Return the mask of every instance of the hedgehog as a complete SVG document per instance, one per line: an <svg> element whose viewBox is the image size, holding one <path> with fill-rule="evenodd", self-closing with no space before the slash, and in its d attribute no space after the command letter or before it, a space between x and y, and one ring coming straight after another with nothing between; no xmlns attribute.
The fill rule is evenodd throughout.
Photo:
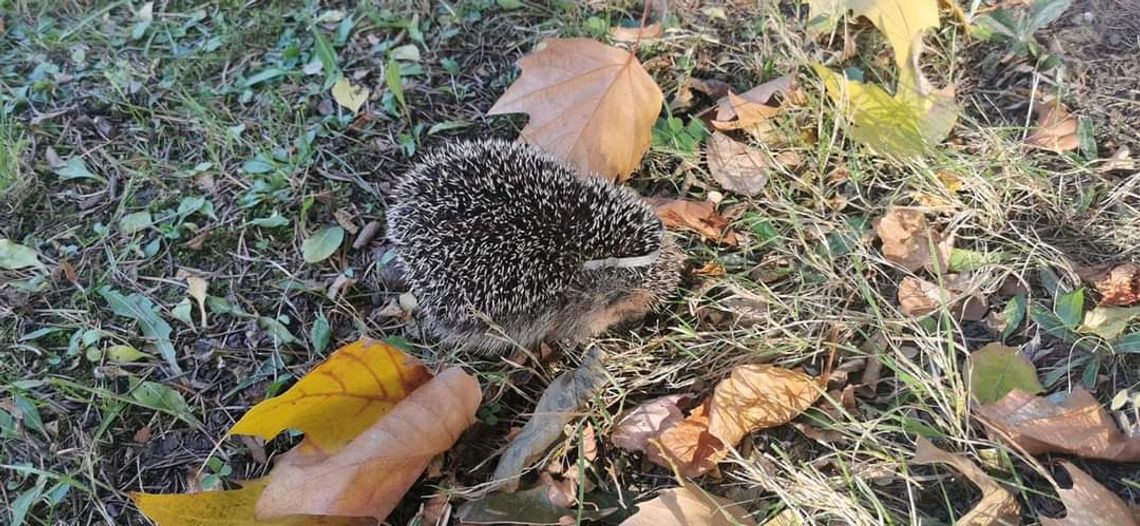
<svg viewBox="0 0 1140 526"><path fill-rule="evenodd" d="M682 254L656 214L633 190L597 177L580 175L573 167L534 146L494 139L451 143L428 154L394 183L385 232L406 285L419 303L418 319L430 335L442 345L498 354L519 347L530 349L543 342L576 344L598 335L610 327L645 316L678 286Z"/></svg>

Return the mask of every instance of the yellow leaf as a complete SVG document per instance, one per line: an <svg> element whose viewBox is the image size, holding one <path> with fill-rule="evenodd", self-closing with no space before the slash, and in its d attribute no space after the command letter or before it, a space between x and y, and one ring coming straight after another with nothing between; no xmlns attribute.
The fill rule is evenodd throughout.
<svg viewBox="0 0 1140 526"><path fill-rule="evenodd" d="M187 276L186 279L188 286L188 294L197 301L199 308L201 320L201 326L205 329L207 324L206 319L205 300L206 300L208 284L207 280L196 276Z"/></svg>
<svg viewBox="0 0 1140 526"><path fill-rule="evenodd" d="M769 365L745 365L734 368L730 376L715 387L709 413L709 432L727 444L736 445L747 433L786 424L813 404L820 396L822 391L816 378L803 373Z"/></svg>
<svg viewBox="0 0 1140 526"><path fill-rule="evenodd" d="M528 113L531 119L521 133L522 138L568 161L585 174L595 174L621 181L638 167L651 142L651 132L663 102L661 90L629 51L584 38L546 40L544 49L521 58L518 63L523 72L487 114Z"/></svg>
<svg viewBox="0 0 1140 526"><path fill-rule="evenodd" d="M186 494L160 494L132 493L131 497L142 513L159 526L213 526L217 525L236 526L359 526L376 524L370 519L338 517L291 516L272 520L258 520L254 513L255 504L268 483L267 478L242 482L241 489L226 491L214 491Z"/></svg>
<svg viewBox="0 0 1140 526"><path fill-rule="evenodd" d="M897 65L901 68L907 67L915 57L916 51L912 47L916 37L920 36L926 29L939 27L938 7L936 0L846 0L845 7L850 8L855 16L864 16L874 24L887 38L895 53Z"/></svg>
<svg viewBox="0 0 1140 526"><path fill-rule="evenodd" d="M355 86L346 78L340 78L330 90L334 99L338 104L356 114L368 99L370 92L367 88Z"/></svg>
<svg viewBox="0 0 1140 526"><path fill-rule="evenodd" d="M430 374L420 362L388 344L364 338L339 349L306 375L284 394L257 404L230 429L230 434L257 435L268 441L285 429L299 429L305 433L305 440L297 447L311 453L330 454L343 447L394 407L410 393L430 379Z"/></svg>
<svg viewBox="0 0 1140 526"><path fill-rule="evenodd" d="M819 64L812 66L823 80L829 96L835 104L845 109L853 124L848 133L853 139L870 147L880 154L904 158L918 157L924 154L928 146L941 142L949 133L957 119L958 111L949 89L933 91L923 96L918 77L900 72L899 92L893 97L879 86L851 80Z"/></svg>
<svg viewBox="0 0 1140 526"><path fill-rule="evenodd" d="M433 458L452 447L464 430L475 422L475 414L481 402L481 392L477 381L458 367L444 371L410 394L390 411L336 453L325 457L307 455L295 449L280 458L268 477L270 481L257 504L257 517L270 518L301 514L370 517L383 521L398 504Z"/></svg>

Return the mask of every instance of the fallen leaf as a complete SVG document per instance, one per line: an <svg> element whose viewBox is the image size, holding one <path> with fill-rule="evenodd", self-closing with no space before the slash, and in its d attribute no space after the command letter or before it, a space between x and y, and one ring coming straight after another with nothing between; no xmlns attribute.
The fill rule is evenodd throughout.
<svg viewBox="0 0 1140 526"><path fill-rule="evenodd" d="M611 40L618 42L624 42L629 43L641 41L648 41L659 38L663 33L663 26L659 23L652 23L642 27L632 27L616 26L610 28L609 33Z"/></svg>
<svg viewBox="0 0 1140 526"><path fill-rule="evenodd" d="M1032 133L1025 139L1028 144L1058 153L1074 150L1079 147L1079 140L1078 133L1079 122L1056 97L1039 105L1035 108L1036 118L1035 127Z"/></svg>
<svg viewBox="0 0 1140 526"><path fill-rule="evenodd" d="M305 432L305 440L297 447L308 452L330 454L339 450L399 404L404 398L430 380L430 374L423 364L391 345L374 340L362 339L340 348L313 369L285 393L257 404L244 415L230 430L230 434L257 436L269 441L286 429L297 429Z"/></svg>
<svg viewBox="0 0 1140 526"><path fill-rule="evenodd" d="M267 477L243 482L242 487L236 490L203 492L182 494L161 494L131 493L131 498L142 513L159 526L213 526L221 524L232 526L372 526L376 523L373 519L334 517L295 516L273 520L260 520L254 516L254 506L268 483Z"/></svg>
<svg viewBox="0 0 1140 526"><path fill-rule="evenodd" d="M903 2L895 0L824 0L810 2L812 17L834 17L851 9L855 16L865 16L886 36L894 52L898 73L898 82L893 96L878 86L851 80L818 64L812 66L823 80L830 98L837 104L845 102L853 125L849 133L856 140L869 146L881 154L905 158L921 156L929 146L941 142L949 133L957 120L959 109L953 102L953 87L935 90L923 75L918 60L922 50L922 35L928 29L940 27L936 0L916 0Z"/></svg>
<svg viewBox="0 0 1140 526"><path fill-rule="evenodd" d="M688 395L670 395L652 400L638 406L623 416L618 418L611 435L611 440L614 445L628 451L646 452L649 446L650 439L657 437L665 430L672 427L684 419L684 415L677 405L681 401L685 399Z"/></svg>
<svg viewBox="0 0 1140 526"><path fill-rule="evenodd" d="M367 101L371 91L361 86L353 86L348 79L343 77L331 87L331 93L335 101L341 106L347 109L354 114L358 113L360 109Z"/></svg>
<svg viewBox="0 0 1140 526"><path fill-rule="evenodd" d="M622 526L756 526L755 522L744 509L726 499L707 493L691 485L661 491L654 499L638 504L638 511L620 524Z"/></svg>
<svg viewBox="0 0 1140 526"><path fill-rule="evenodd" d="M981 526L1016 525L1020 524L1020 506L1014 495L995 481L971 461L961 456L944 451L936 447L924 437L918 436L917 447L914 457L909 461L913 464L927 464L940 463L949 465L961 473L981 490L982 498L972 509L955 522L955 526Z"/></svg>
<svg viewBox="0 0 1140 526"><path fill-rule="evenodd" d="M727 95L718 102L717 117L710 122L716 129L724 131L748 129L771 119L780 113L781 108L764 104L735 94L730 91Z"/></svg>
<svg viewBox="0 0 1140 526"><path fill-rule="evenodd" d="M936 268L943 273L948 271L952 242L928 225L924 214L921 210L891 206L883 216L875 220L873 224L877 235L882 241L884 258L899 265L906 270L913 272L925 267L932 270Z"/></svg>
<svg viewBox="0 0 1140 526"><path fill-rule="evenodd" d="M1111 416L1090 393L1078 387L1069 394L1059 393L1046 397L1040 397L1015 389L997 402L980 406L976 410L993 437L1018 445L1029 454L1052 453L1065 453L1087 458L1095 458L1123 462L1140 462L1140 438L1126 436L1116 425Z"/></svg>
<svg viewBox="0 0 1140 526"><path fill-rule="evenodd" d="M951 313L956 319L976 321L984 318L988 310L988 303L985 298L977 294L965 295L958 280L947 279L945 287L920 279L907 276L899 283L898 298L901 310L906 316L921 317L932 313L943 307L951 308Z"/></svg>
<svg viewBox="0 0 1140 526"><path fill-rule="evenodd" d="M503 490L510 492L517 488L519 482L517 476L529 465L539 458L552 443L562 435L564 426L578 415L580 407L591 399L607 378L601 363L600 351L593 349L583 359L582 365L557 377L545 390L539 400L530 419L513 439L500 458L492 478L503 483Z"/></svg>
<svg viewBox="0 0 1140 526"><path fill-rule="evenodd" d="M1140 316L1140 306L1129 308L1100 306L1085 312L1082 325L1077 328L1078 332L1095 334L1111 341L1122 335L1131 322Z"/></svg>
<svg viewBox="0 0 1140 526"><path fill-rule="evenodd" d="M763 190L768 178L769 162L767 154L761 150L733 140L720 132L714 132L707 145L707 160L710 173L713 177L724 189L750 197L756 196Z"/></svg>
<svg viewBox="0 0 1140 526"><path fill-rule="evenodd" d="M704 404L694 409L690 415L676 425L665 430L656 438L650 440L648 459L657 465L671 469L686 477L695 478L709 471L727 456L729 445L724 444L720 439L710 433L708 428L709 424L708 413L711 400L707 400Z"/></svg>
<svg viewBox="0 0 1140 526"><path fill-rule="evenodd" d="M112 360L122 362L133 362L150 356L140 351L129 345L113 345L106 350L106 356Z"/></svg>
<svg viewBox="0 0 1140 526"><path fill-rule="evenodd" d="M744 365L734 368L730 376L717 385L711 399L709 414L709 432L726 444L735 445L747 434L759 430L786 424L813 404L822 394L818 380L804 373L767 365Z"/></svg>
<svg viewBox="0 0 1140 526"><path fill-rule="evenodd" d="M518 63L522 71L520 76L489 111L489 115L524 112L531 116L521 135L523 139L571 162L584 174L598 174L606 178L622 181L639 166L642 157L651 144L652 130L662 105L664 95L631 52L588 39L547 39L544 49L521 58Z"/></svg>
<svg viewBox="0 0 1140 526"><path fill-rule="evenodd" d="M737 245L739 240L736 234L729 226L728 220L716 212L716 205L708 201L695 201L683 199L647 199L667 228L684 228L695 232L706 238L732 246Z"/></svg>
<svg viewBox="0 0 1140 526"><path fill-rule="evenodd" d="M1101 304L1115 306L1128 306L1140 301L1140 265L1133 263L1124 263L1107 270L1093 269L1081 267L1076 268L1076 272L1086 281L1093 285L1101 295Z"/></svg>
<svg viewBox="0 0 1140 526"><path fill-rule="evenodd" d="M37 252L31 248L11 241L12 240L6 239L0 239L0 268L11 270L16 270L24 268L33 267L43 269L44 265L39 261L39 257Z"/></svg>
<svg viewBox="0 0 1140 526"><path fill-rule="evenodd" d="M1066 508L1066 516L1059 519L1047 517L1040 517L1041 526L1140 526L1140 522L1121 498L1115 495L1086 473L1067 461L1060 461L1060 465L1067 471L1073 483L1071 488L1057 488L1058 495Z"/></svg>
<svg viewBox="0 0 1140 526"><path fill-rule="evenodd" d="M730 85L722 81L714 79L700 79L690 77L680 84L674 98L670 103L671 110L679 110L686 109L692 106L694 97L691 91L698 91L715 100L726 97L728 92L731 88Z"/></svg>
<svg viewBox="0 0 1140 526"><path fill-rule="evenodd" d="M153 225L153 218L149 211L140 211L123 216L119 221L120 231L124 234L133 234L149 228Z"/></svg>
<svg viewBox="0 0 1140 526"><path fill-rule="evenodd" d="M206 319L205 300L207 295L208 281L203 278L195 276L187 276L186 279L188 286L188 292L189 296L195 299L198 303L201 321L201 327L206 329L207 323Z"/></svg>
<svg viewBox="0 0 1140 526"><path fill-rule="evenodd" d="M998 401L1015 388L1031 394L1042 393L1044 389L1038 380L1035 366L1015 348L996 343L991 343L969 355L969 369L970 391L976 403L987 404Z"/></svg>
<svg viewBox="0 0 1140 526"><path fill-rule="evenodd" d="M412 392L335 454L315 458L294 449L280 458L268 477L269 482L255 506L258 518L279 518L297 514L368 517L383 521L396 506L435 456L451 448L463 432L473 423L482 398L478 382L458 367L445 370Z"/></svg>

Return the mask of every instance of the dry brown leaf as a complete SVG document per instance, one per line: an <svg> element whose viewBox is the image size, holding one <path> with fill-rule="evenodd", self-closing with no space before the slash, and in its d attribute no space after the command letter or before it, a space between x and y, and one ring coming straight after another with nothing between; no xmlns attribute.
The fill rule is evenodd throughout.
<svg viewBox="0 0 1140 526"><path fill-rule="evenodd" d="M956 319L976 321L984 318L989 308L987 299L977 294L964 295L962 291L965 287L954 279L947 279L945 288L929 281L907 276L900 282L898 296L901 311L907 316L920 317L930 314L945 305L951 307L951 313Z"/></svg>
<svg viewBox="0 0 1140 526"><path fill-rule="evenodd" d="M651 440L648 457L651 462L667 468L674 469L685 477L694 478L707 472L727 456L728 447L708 431L709 421L708 414L711 398L702 405L696 408L686 419L661 433L659 437Z"/></svg>
<svg viewBox="0 0 1140 526"><path fill-rule="evenodd" d="M205 304L208 286L208 281L203 278L195 276L187 276L186 279L188 286L188 295L196 300L198 304L202 329L207 327Z"/></svg>
<svg viewBox="0 0 1140 526"><path fill-rule="evenodd" d="M943 273L949 268L949 256L952 245L952 239L945 239L943 235L929 226L922 211L910 208L891 207L884 216L873 221L877 236L882 240L884 258L909 271L916 271L922 268L933 269L936 260L939 268Z"/></svg>
<svg viewBox="0 0 1140 526"><path fill-rule="evenodd" d="M734 368L730 376L716 386L711 402L709 414L709 432L727 444L735 446L747 433L786 424L813 404L821 395L820 385L815 378L803 373L769 365L743 365Z"/></svg>
<svg viewBox="0 0 1140 526"><path fill-rule="evenodd" d="M269 475L270 481L257 503L257 516L261 519L298 515L330 515L350 517L373 517L382 522L401 500L406 492L436 455L450 449L465 429L473 423L482 397L478 382L459 368L451 368L444 371L411 393L375 423L337 452L328 456L302 453L298 448L282 456Z"/></svg>
<svg viewBox="0 0 1140 526"><path fill-rule="evenodd" d="M684 228L695 232L706 238L732 246L736 245L740 242L735 232L730 228L727 220L717 212L715 204L708 201L695 201L683 199L648 199L647 202L652 206L667 228Z"/></svg>
<svg viewBox="0 0 1140 526"><path fill-rule="evenodd" d="M1103 268L1088 268L1074 265L1075 270L1080 277L1094 286L1101 295L1100 305L1127 306L1140 302L1140 265L1133 263L1124 263L1107 270Z"/></svg>
<svg viewBox="0 0 1140 526"><path fill-rule="evenodd" d="M621 181L638 167L651 142L651 132L662 105L663 96L658 86L629 51L584 38L546 40L544 49L521 58L518 63L523 72L487 114L528 113L531 119L521 133L523 139L567 160L585 174L595 174Z"/></svg>
<svg viewBox="0 0 1140 526"><path fill-rule="evenodd" d="M1077 386L1067 398L1061 393L1046 397L1035 396L1016 388L996 403L979 406L976 410L992 436L1015 444L1030 454L1050 453L1067 453L1086 458L1095 458L1123 462L1140 462L1140 438L1129 438L1118 428L1110 415L1089 392Z"/></svg>
<svg viewBox="0 0 1140 526"><path fill-rule="evenodd" d="M1074 150L1079 147L1078 128L1079 122L1058 99L1055 98L1036 107L1036 125L1034 131L1026 138L1026 142L1034 146L1059 153Z"/></svg>
<svg viewBox="0 0 1140 526"><path fill-rule="evenodd" d="M996 482L975 464L966 458L939 449L926 439L920 436L917 441L916 455L909 461L914 464L924 464L943 463L951 466L975 484L982 491L982 498L968 513L955 522L955 526L1011 526L1020 524L1020 507L1014 495Z"/></svg>
<svg viewBox="0 0 1140 526"><path fill-rule="evenodd" d="M711 175L724 189L750 197L758 195L763 189L767 181L770 164L768 155L763 151L733 140L723 133L714 132L707 145L707 162Z"/></svg>
<svg viewBox="0 0 1140 526"><path fill-rule="evenodd" d="M649 440L657 437L665 430L674 426L685 418L677 404L687 397L686 395L671 395L652 400L638 406L622 417L618 419L611 436L611 440L614 445L628 451L646 452L649 445Z"/></svg>
<svg viewBox="0 0 1140 526"><path fill-rule="evenodd" d="M663 26L659 23L652 23L643 27L632 27L616 26L610 28L609 34L612 41L630 43L641 41L649 41L660 37L663 33Z"/></svg>
<svg viewBox="0 0 1140 526"><path fill-rule="evenodd" d="M671 110L681 110L690 108L694 101L693 91L698 91L715 100L719 99L726 96L731 87L730 85L722 81L714 79L700 79L690 77L680 84L676 94L670 104Z"/></svg>
<svg viewBox="0 0 1140 526"><path fill-rule="evenodd" d="M690 485L662 491L656 498L638 505L638 511L621 523L621 526L756 526L755 522L743 508L723 498L703 492L694 486Z"/></svg>
<svg viewBox="0 0 1140 526"><path fill-rule="evenodd" d="M1140 522L1121 498L1111 492L1086 473L1069 462L1061 461L1060 465L1069 473L1073 483L1071 489L1058 488L1058 494L1067 509L1066 516L1059 519L1040 517L1041 526L1140 526Z"/></svg>

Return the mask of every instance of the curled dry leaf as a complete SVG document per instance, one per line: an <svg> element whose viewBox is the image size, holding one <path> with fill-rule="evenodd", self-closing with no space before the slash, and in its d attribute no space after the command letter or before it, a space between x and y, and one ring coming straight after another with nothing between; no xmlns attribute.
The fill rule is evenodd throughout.
<svg viewBox="0 0 1140 526"><path fill-rule="evenodd" d="M1030 454L1050 453L1066 453L1088 458L1095 458L1121 462L1140 462L1140 438L1126 436L1116 425L1111 416L1090 393L1078 387L1070 394L1060 393L1047 397L1038 397L1016 388L997 402L975 408L991 435L1020 447Z"/></svg>
<svg viewBox="0 0 1140 526"><path fill-rule="evenodd" d="M685 418L678 405L687 395L671 395L652 400L638 406L618 419L611 436L611 440L614 445L628 451L646 452L649 445L649 440L658 436L665 430L674 426Z"/></svg>
<svg viewBox="0 0 1140 526"><path fill-rule="evenodd" d="M813 404L822 394L821 386L816 378L803 373L769 365L744 365L734 368L729 378L718 384L711 399L709 419L709 432L727 444L735 445L746 435L754 431L786 424Z"/></svg>
<svg viewBox="0 0 1140 526"><path fill-rule="evenodd" d="M295 516L269 521L256 519L253 508L268 482L268 478L243 481L241 489L181 494L156 494L132 493L131 497L141 512L159 526L215 526L221 524L232 526L375 526L375 520L370 518Z"/></svg>
<svg viewBox="0 0 1140 526"><path fill-rule="evenodd" d="M195 299L198 304L202 329L207 327L205 303L207 294L208 285L208 281L203 278L195 276L187 276L186 279L188 286L188 292L189 296Z"/></svg>
<svg viewBox="0 0 1140 526"><path fill-rule="evenodd" d="M493 475L494 480L503 481L503 488L507 491L512 491L518 487L518 475L529 465L540 457L553 442L563 435L563 427L579 414L579 408L589 401L603 384L607 377L601 362L601 352L594 347L584 358L581 367L562 374L549 385L540 398L529 421L525 424L521 432L516 435L500 458Z"/></svg>
<svg viewBox="0 0 1140 526"><path fill-rule="evenodd" d="M315 453L331 454L352 440L411 393L432 378L423 364L390 345L377 341L362 339L339 349L283 394L260 403L247 412L230 430L230 434L258 436L269 441L285 429L299 429L305 433L305 439L297 448Z"/></svg>
<svg viewBox="0 0 1140 526"><path fill-rule="evenodd" d="M720 242L732 246L739 244L739 240L735 232L730 228L727 220L717 212L715 204L708 201L696 201L681 199L648 199L647 202L652 206L667 228L683 228L696 232L704 238Z"/></svg>
<svg viewBox="0 0 1140 526"><path fill-rule="evenodd" d="M1079 122L1056 97L1051 100L1043 103L1036 107L1036 124L1032 133L1026 138L1026 142L1033 146L1060 153L1077 149L1080 143L1078 133Z"/></svg>
<svg viewBox="0 0 1140 526"><path fill-rule="evenodd" d="M946 272L949 267L949 258L953 242L952 238L946 238L940 233L929 226L922 211L913 208L892 207L880 218L874 220L874 227L877 235L882 240L884 258L911 272L924 268Z"/></svg>
<svg viewBox="0 0 1140 526"><path fill-rule="evenodd" d="M1072 488L1058 488L1057 492L1066 509L1066 516L1058 519L1046 517L1040 517L1041 526L1140 526L1140 522L1123 501L1086 473L1069 462L1061 461L1060 465L1067 471L1072 481Z"/></svg>
<svg viewBox="0 0 1140 526"><path fill-rule="evenodd" d="M729 92L726 97L722 98L718 103L717 118L710 123L717 129L723 131L749 129L774 117L780 113L780 108L757 102Z"/></svg>
<svg viewBox="0 0 1140 526"><path fill-rule="evenodd" d="M966 458L939 449L926 439L920 436L917 441L916 455L909 461L914 464L925 464L942 463L953 467L977 486L982 491L982 498L970 511L956 522L955 526L1008 526L1020 524L1020 507L1014 495L996 482L975 464Z"/></svg>
<svg viewBox="0 0 1140 526"><path fill-rule="evenodd" d="M383 521L436 455L448 450L474 421L482 397L477 380L458 368L451 368L444 371L411 393L390 411L337 452L328 456L306 455L295 449L282 456L269 474L269 482L255 506L258 518L271 519L301 514L374 518Z"/></svg>
<svg viewBox="0 0 1140 526"><path fill-rule="evenodd" d="M763 189L767 181L770 167L769 157L764 151L733 140L723 133L714 132L707 145L707 160L710 173L713 177L724 189L750 197L758 195Z"/></svg>
<svg viewBox="0 0 1140 526"><path fill-rule="evenodd" d="M531 116L521 133L522 138L574 164L582 173L599 174L610 179L623 180L640 165L641 158L650 146L652 130L664 99L661 91L633 54L628 51L585 38L547 39L544 49L521 58L518 63L523 73L489 111L489 115L523 112Z"/></svg>
<svg viewBox="0 0 1140 526"><path fill-rule="evenodd" d="M755 522L743 508L721 497L706 493L692 485L662 491L656 498L638 505L638 511L620 524L622 526L756 526Z"/></svg>
<svg viewBox="0 0 1140 526"><path fill-rule="evenodd" d="M690 77L680 84L676 94L670 104L670 108L674 110L681 110L690 108L694 101L693 91L698 91L715 100L719 99L726 96L731 87L730 85L722 81L714 79L700 79Z"/></svg>

